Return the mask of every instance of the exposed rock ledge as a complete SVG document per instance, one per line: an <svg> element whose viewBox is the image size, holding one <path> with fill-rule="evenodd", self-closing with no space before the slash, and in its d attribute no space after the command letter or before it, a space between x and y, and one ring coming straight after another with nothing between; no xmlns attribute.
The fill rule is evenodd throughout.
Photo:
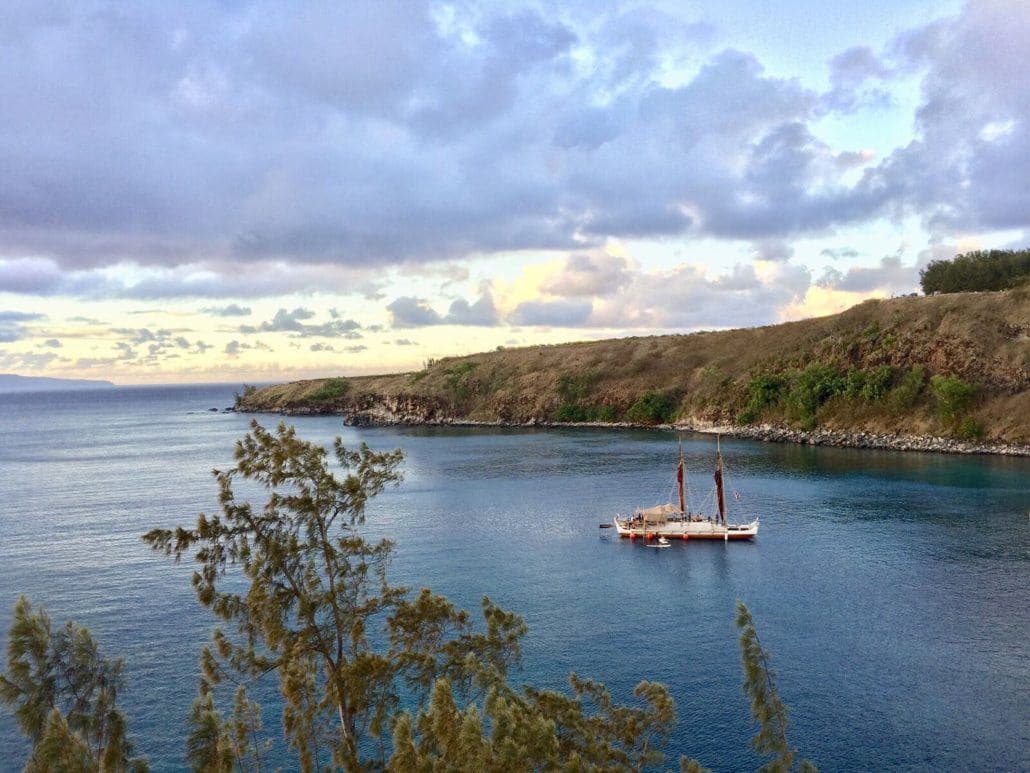
<svg viewBox="0 0 1030 773"><path fill-rule="evenodd" d="M365 400L356 410L346 411L304 406L275 407L270 411L286 415L341 415L347 426L420 426L545 427L642 428L691 431L765 441L841 447L962 454L983 454L1030 457L1030 446L982 441L965 441L945 437L890 433L857 432L832 429L820 429L805 431L775 425L726 425L688 419L671 425L647 426L622 422L616 423L589 422L581 423L556 423L533 419L523 422L502 421L476 421L463 417L447 415L439 407L422 400L387 399L383 400Z"/></svg>

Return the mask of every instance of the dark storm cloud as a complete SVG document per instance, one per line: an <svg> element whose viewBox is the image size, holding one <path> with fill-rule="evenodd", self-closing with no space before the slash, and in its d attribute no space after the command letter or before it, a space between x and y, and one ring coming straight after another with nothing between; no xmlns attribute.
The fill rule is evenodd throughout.
<svg viewBox="0 0 1030 773"><path fill-rule="evenodd" d="M1024 177L1030 150L1030 59L1023 54L1030 16L998 0L972 4L955 17L905 35L884 53L856 46L829 62L830 89L820 94L792 79L771 76L750 52L727 49L703 56L698 45L711 31L644 8L627 11L570 6L554 12L476 3L441 9L421 0L278 6L255 2L168 4L19 4L3 9L0 101L9 120L0 123L0 290L30 294L139 298L245 298L326 286L316 272L232 270L146 277L132 284L86 269L128 262L159 267L220 263L333 264L370 267L520 249L585 249L612 237L711 236L770 243L889 215L916 213L934 230L1024 228L1030 224L1030 189ZM814 120L867 103L898 73L923 78L916 139L874 167L854 148L831 148L811 131ZM663 63L694 58L693 76L675 86L660 78ZM865 170L856 183L842 182L841 168L856 164ZM379 295L378 286L339 278L335 283ZM587 52L593 65L579 67L576 52Z"/></svg>

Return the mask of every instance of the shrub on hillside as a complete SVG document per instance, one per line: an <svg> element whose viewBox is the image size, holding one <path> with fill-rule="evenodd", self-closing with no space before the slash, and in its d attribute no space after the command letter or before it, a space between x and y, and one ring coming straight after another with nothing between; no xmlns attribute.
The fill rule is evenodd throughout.
<svg viewBox="0 0 1030 773"><path fill-rule="evenodd" d="M626 412L626 419L631 422L641 424L663 424L670 423L674 417L677 402L671 394L655 391L648 391L637 400Z"/></svg>
<svg viewBox="0 0 1030 773"><path fill-rule="evenodd" d="M738 417L738 423L749 424L755 422L760 418L764 410L779 404L788 385L787 379L780 375L764 374L752 378L748 384L749 400L745 407Z"/></svg>
<svg viewBox="0 0 1030 773"><path fill-rule="evenodd" d="M968 408L976 393L976 386L954 376L945 376L937 375L932 377L930 384L936 403L938 412L942 419L948 422L955 422Z"/></svg>
<svg viewBox="0 0 1030 773"><path fill-rule="evenodd" d="M795 374L787 400L789 411L793 418L799 421L803 428L810 429L815 426L815 415L819 407L829 399L845 392L847 384L846 378L836 368L818 363L811 363L802 371Z"/></svg>
<svg viewBox="0 0 1030 773"><path fill-rule="evenodd" d="M910 410L917 402L923 390L926 376L923 366L918 365L902 374L896 386L891 391L888 396L891 407L898 411Z"/></svg>
<svg viewBox="0 0 1030 773"><path fill-rule="evenodd" d="M321 401L333 400L338 399L346 395L349 390L350 386L349 382L344 378L332 378L325 381L320 387L309 394L308 397L310 400Z"/></svg>

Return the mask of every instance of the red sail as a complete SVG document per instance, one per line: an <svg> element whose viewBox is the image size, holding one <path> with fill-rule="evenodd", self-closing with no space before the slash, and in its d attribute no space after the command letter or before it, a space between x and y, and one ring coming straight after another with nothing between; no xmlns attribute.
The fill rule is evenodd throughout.
<svg viewBox="0 0 1030 773"><path fill-rule="evenodd" d="M724 524L726 523L724 494L723 483L723 474L721 452L717 457L717 466L714 475L714 479L716 484L717 494L717 499L720 521Z"/></svg>
<svg viewBox="0 0 1030 773"><path fill-rule="evenodd" d="M679 498L680 512L683 515L686 511L685 506L684 483L684 461L681 450L677 470L677 477Z"/></svg>

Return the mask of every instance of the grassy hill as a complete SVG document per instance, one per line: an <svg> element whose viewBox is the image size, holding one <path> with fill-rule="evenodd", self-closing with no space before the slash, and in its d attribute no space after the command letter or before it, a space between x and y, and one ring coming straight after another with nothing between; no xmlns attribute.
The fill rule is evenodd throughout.
<svg viewBox="0 0 1030 773"><path fill-rule="evenodd" d="M1030 445L1030 290L1025 286L1014 290L867 301L837 315L756 328L509 349L431 362L424 370L403 374L304 381L247 391L238 402L241 410L304 413L340 412L360 421L410 422L469 421L514 423L587 422L766 424L782 427L936 435Z"/></svg>

